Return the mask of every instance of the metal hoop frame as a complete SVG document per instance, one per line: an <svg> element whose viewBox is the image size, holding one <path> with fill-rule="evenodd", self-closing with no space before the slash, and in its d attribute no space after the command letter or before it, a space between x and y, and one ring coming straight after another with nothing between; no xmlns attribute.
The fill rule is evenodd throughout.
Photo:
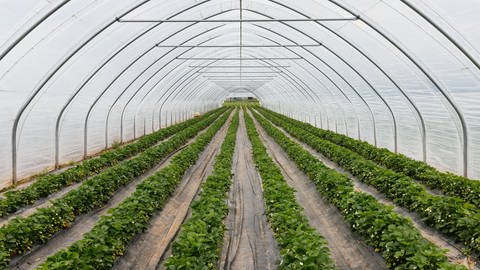
<svg viewBox="0 0 480 270"><path fill-rule="evenodd" d="M357 12L336 0L328 0L328 2L351 15L354 20L365 25L404 56L431 84L451 108L460 126L459 132L463 149L463 174L468 177L469 161L468 147L469 143L468 128L465 118L460 108L435 76L428 71L423 63L392 38L392 33L385 32L377 24L366 17L361 17ZM17 179L17 145L19 130L19 123L23 117L27 117L28 107L33 106L32 101L41 93L44 88L59 72L69 62L88 45L122 18L143 6L152 0L144 0L127 9L119 16L113 18L65 56L36 87L31 94L21 106L14 119L12 130L12 180L14 184ZM300 20L307 20L334 35L361 55L384 75L386 79L393 84L402 97L406 99L408 104L418 121L421 136L423 160L427 160L427 138L424 118L421 112L410 96L406 93L386 70L350 40L328 26L320 19L313 19L299 10L275 0L265 0L301 16ZM61 120L67 108L75 99L84 87L106 66L126 48L138 41L141 37L154 30L164 22L160 22L149 27L136 37L125 44L92 72L88 78L84 80L60 111L56 122L55 145L55 166L59 165L59 136ZM438 24L407 0L400 0L403 4L428 23L449 41L480 71L480 65L476 59ZM398 148L397 135L397 121L394 111L385 99L361 72L338 53L322 44L324 49L336 57L354 72L382 101L387 108L391 116L394 128L395 152ZM0 61L19 45L29 35L38 27L59 11L71 1L65 0L54 7L29 27L0 54ZM367 102L339 71L334 69L306 46L300 46L305 53L321 62L353 90L369 111L371 116L375 135L375 114ZM297 55L330 81L346 100L351 104L351 100L335 81L339 79L329 77L319 68L304 56ZM276 19L265 14L261 14L265 17L306 36L320 43L307 33L293 26L291 21ZM294 87L298 82L288 84L296 93L309 96L314 100L312 95L317 95L306 82L301 82L306 87ZM204 0L186 8L170 16L167 20L174 19L174 17L202 6L212 0ZM210 86L204 85L192 92L202 95ZM108 146L108 120L113 106L109 109L106 124L106 143ZM97 101L90 108L86 118L85 130L87 130L88 118ZM131 83L116 99L113 105L117 103L131 85ZM189 82L175 96L184 97L181 93L189 87ZM87 136L85 136L84 154L87 152ZM180 31L187 30L199 22L195 22ZM161 125L161 108L159 114L159 129ZM139 60L147 54L150 50L140 55ZM116 79L122 76L123 72L116 75ZM132 66L136 62L132 62L125 70ZM255 95L262 96L256 89ZM299 77L288 71L292 77ZM358 133L360 133L360 125L358 120ZM294 52L286 46L282 48ZM142 73L134 79L136 80L144 74ZM252 9L251 12L261 13ZM139 92L141 86L135 93L135 95ZM154 118L152 117L152 131ZM281 77L288 81L283 75ZM130 100L124 109L129 105ZM111 83L115 83L115 78ZM154 45L151 50L155 49Z"/></svg>

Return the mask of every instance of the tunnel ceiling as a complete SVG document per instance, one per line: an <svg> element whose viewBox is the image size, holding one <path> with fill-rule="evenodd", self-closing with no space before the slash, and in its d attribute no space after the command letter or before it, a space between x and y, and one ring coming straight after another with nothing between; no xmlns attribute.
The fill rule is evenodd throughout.
<svg viewBox="0 0 480 270"><path fill-rule="evenodd" d="M428 1L414 0L383 1L373 0L278 0L231 1L215 0L191 1L72 0L56 1L36 0L10 1L0 1L0 127L0 154L0 179L16 181L40 170L78 159L99 151L116 141L127 141L163 127L171 118L215 108L228 96L246 92L257 97L266 107L317 125L427 162L441 169L476 178L480 178L480 38L479 1L467 0L453 3L447 0Z"/></svg>

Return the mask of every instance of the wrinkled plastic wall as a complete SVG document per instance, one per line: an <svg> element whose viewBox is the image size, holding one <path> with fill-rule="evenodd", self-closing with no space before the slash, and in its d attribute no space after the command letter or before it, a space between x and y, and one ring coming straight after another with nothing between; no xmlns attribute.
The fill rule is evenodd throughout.
<svg viewBox="0 0 480 270"><path fill-rule="evenodd" d="M358 15L360 19L348 21L242 23L243 44L322 44L322 46L255 48L220 48L157 47L156 45L211 45L240 43L238 23L122 23L115 20L126 12L124 19L238 19L239 1L212 0L150 1L93 1L0 0L0 8L0 109L0 188L12 184L12 128L16 118L17 180L55 166L57 120L58 126L58 158L60 164L78 160L102 150L115 142L132 140L179 120L184 116L213 108L236 88L246 89L261 99L269 108L317 125L394 150L396 141L398 151L414 158L426 161L442 170L464 174L464 152L467 148L468 177L480 179L480 49L479 19L480 1L468 0L453 3L447 0L429 1L413 0L401 1L353 0L255 0L243 1L243 17L259 19L286 18L350 18ZM209 57L242 58L287 58L291 59L241 61L243 66L263 66L256 69L245 67L243 71L270 71L277 76L262 83L244 78L242 82L216 81L197 72L203 70L222 72L240 70L214 66L239 66L239 60L206 60ZM423 153L422 127L425 131L427 153ZM205 60L182 60L182 57L201 57ZM468 137L465 147L464 132Z"/></svg>

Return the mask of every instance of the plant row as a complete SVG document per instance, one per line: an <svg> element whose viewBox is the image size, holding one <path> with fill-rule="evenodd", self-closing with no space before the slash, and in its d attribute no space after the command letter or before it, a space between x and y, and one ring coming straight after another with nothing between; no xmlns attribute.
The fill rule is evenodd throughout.
<svg viewBox="0 0 480 270"><path fill-rule="evenodd" d="M475 205L480 208L480 181L470 179L447 172L441 172L424 162L412 159L402 154L394 153L384 148L378 148L366 142L357 140L341 134L330 131L317 128L311 125L291 118L290 123L310 132L323 139L327 140L356 152L362 156L394 171L404 174L422 182L430 188L439 190L447 195L457 197ZM268 113L284 119L283 115L261 108L262 112Z"/></svg>
<svg viewBox="0 0 480 270"><path fill-rule="evenodd" d="M225 229L224 220L228 213L227 195L231 185L232 179L232 163L235 146L236 135L239 123L238 111L235 115L229 128L219 154L216 158L213 170L211 174L202 185L202 190L197 201L194 201L191 206L191 216L187 222L183 224L181 230L172 246L172 256L167 259L165 263L167 269L217 269L220 252L220 248L223 241Z"/></svg>
<svg viewBox="0 0 480 270"><path fill-rule="evenodd" d="M444 255L445 251L440 249L433 244L424 239L409 219L405 218L393 211L393 207L384 205L377 201L373 196L354 190L353 183L351 179L333 169L329 168L302 147L290 139L281 131L272 125L264 118L254 113L256 118L266 131L286 152L297 165L315 184L321 195L338 208L340 212L353 230L363 237L365 243L373 247L375 251L381 253L385 260L388 267L394 269L466 269L462 266L450 264Z"/></svg>
<svg viewBox="0 0 480 270"><path fill-rule="evenodd" d="M71 226L76 217L104 205L115 193L121 187L129 183L187 142L191 138L211 124L221 112L217 112L213 117L209 117L179 132L168 140L143 152L136 157L118 164L87 180L78 188L71 191L61 198L53 201L50 207L38 209L35 213L27 217L20 217L13 219L7 224L0 228L0 263L8 264L10 258L24 253L30 250L33 246L45 243L56 233Z"/></svg>
<svg viewBox="0 0 480 270"><path fill-rule="evenodd" d="M375 163L346 148L323 139L301 128L289 123L290 120L286 120L270 115L267 117L274 123L284 128L288 133L309 145L317 151L347 170L363 182L373 186L397 204L419 214L425 224L436 229L445 234L452 236L464 244L476 254L480 254L480 214L477 208L471 204L465 203L460 199L452 197L433 195L426 191L424 187L407 176L379 166Z"/></svg>
<svg viewBox="0 0 480 270"><path fill-rule="evenodd" d="M267 218L274 232L275 238L281 248L280 252L282 257L279 269L336 269L330 257L330 253L326 241L315 229L310 226L307 218L303 213L303 209L296 201L295 190L287 184L278 166L271 158L268 154L257 132L252 118L245 112L245 118L248 136L252 144L253 155L256 166L262 179L267 216Z"/></svg>
<svg viewBox="0 0 480 270"><path fill-rule="evenodd" d="M211 116L214 111L205 115L201 118L192 119L182 123L165 128L141 138L134 142L118 148L107 151L97 157L86 160L75 166L57 174L48 174L41 176L31 185L23 189L7 191L4 198L0 198L0 217L13 213L24 206L33 204L39 199L45 197L62 189L63 188L76 182L80 182L104 169L112 166L123 160L133 156L150 147L162 140L186 128L187 127Z"/></svg>
<svg viewBox="0 0 480 270"><path fill-rule="evenodd" d="M62 250L51 256L41 265L38 269L110 269L114 264L116 259L125 253L128 243L139 233L145 231L153 214L163 207L181 180L184 174L197 160L201 153L224 124L230 115L226 114L217 121L204 133L198 136L196 140L177 154L168 166L160 170L140 183L133 194L126 199L118 206L110 210L109 215L101 217L90 232L86 233L83 238L70 246L66 250Z"/></svg>

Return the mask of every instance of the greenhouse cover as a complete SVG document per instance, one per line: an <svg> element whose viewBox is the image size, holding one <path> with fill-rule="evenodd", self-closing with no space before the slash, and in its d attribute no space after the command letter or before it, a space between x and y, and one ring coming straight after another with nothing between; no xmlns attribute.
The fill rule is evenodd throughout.
<svg viewBox="0 0 480 270"><path fill-rule="evenodd" d="M476 179L480 177L480 21L480 2L476 0L448 1L405 0L391 1L367 0L174 0L101 0L1 0L0 8L0 187L6 187L28 177L89 156L118 143L130 141L169 125L174 121L216 108L229 96L248 93L258 98L264 107L339 133L425 161L439 169Z"/></svg>

